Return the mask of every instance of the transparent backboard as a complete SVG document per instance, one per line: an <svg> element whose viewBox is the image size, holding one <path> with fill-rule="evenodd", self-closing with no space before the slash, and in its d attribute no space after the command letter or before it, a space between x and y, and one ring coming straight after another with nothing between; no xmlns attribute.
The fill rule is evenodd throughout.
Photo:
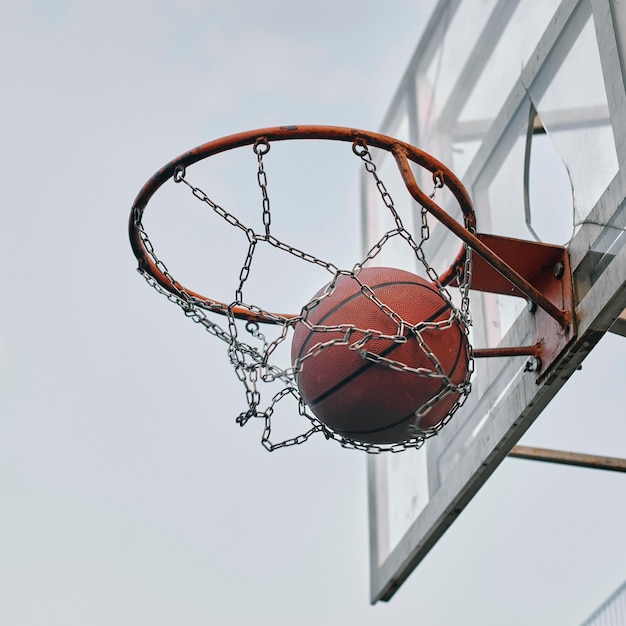
<svg viewBox="0 0 626 626"><path fill-rule="evenodd" d="M381 131L413 144L437 157L459 176L473 198L479 232L562 245L569 249L575 292L577 336L548 377L540 379L525 370L528 357L477 359L471 396L449 424L418 451L372 456L368 461L372 602L389 599L448 527L597 342L615 323L615 330L624 335L623 311L626 306L626 99L624 75L626 12L618 0L442 0L437 6L390 106ZM532 338L532 313L521 298L472 291L472 342L475 348L526 345ZM378 169L405 223L411 223L417 235L421 228L420 209L404 189L391 158L378 154ZM363 248L371 246L390 225L376 193L365 176L362 183ZM430 219L426 255L437 271L445 271L460 250L460 242L446 229ZM400 245L385 248L376 263L419 271L410 254ZM440 191L437 200L446 207L446 195ZM433 181L420 180L426 191Z"/></svg>

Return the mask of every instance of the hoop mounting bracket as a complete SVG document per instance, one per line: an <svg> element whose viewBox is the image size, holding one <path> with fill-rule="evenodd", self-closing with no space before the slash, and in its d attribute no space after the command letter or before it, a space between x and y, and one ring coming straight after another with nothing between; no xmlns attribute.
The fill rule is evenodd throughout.
<svg viewBox="0 0 626 626"><path fill-rule="evenodd" d="M563 317L568 321L564 324L557 320L546 310L529 298L528 294L515 286L478 253L473 258L471 289L479 291L526 298L529 303L529 310L535 321L534 343L532 353L540 365L535 369L538 382L544 379L557 359L576 336L577 331L574 307L574 291L568 251L565 247L488 234L478 233L475 237L493 253L536 289L557 309L563 312ZM501 356L502 349L482 349L479 356ZM446 282L454 286L458 280L451 271L446 277Z"/></svg>

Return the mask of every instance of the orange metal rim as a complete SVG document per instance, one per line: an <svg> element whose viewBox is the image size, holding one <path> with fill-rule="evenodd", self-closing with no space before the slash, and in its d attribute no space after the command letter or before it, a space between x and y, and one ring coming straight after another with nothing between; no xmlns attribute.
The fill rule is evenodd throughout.
<svg viewBox="0 0 626 626"><path fill-rule="evenodd" d="M152 277L161 287L178 297L190 297L219 313L225 314L229 312L236 318L263 323L272 323L293 317L293 314L261 313L250 311L244 307L230 306L190 290L171 280L155 263L142 238L140 228L143 214L150 200L160 187L175 176L181 169L222 152L254 144L260 140L270 144L275 141L311 139L341 141L382 149L392 153L399 164L408 160L431 172L435 181L446 186L455 198L464 216L465 227L455 223L461 229L475 230L475 215L469 195L461 182L445 165L429 154L407 143L382 134L346 127L314 125L300 125L265 128L234 134L205 143L175 158L154 174L141 189L132 206L129 223L129 234L131 246L139 265L139 269ZM413 187L412 192L416 200L427 204L430 211L434 202L418 188ZM442 209L435 204L436 212L441 213Z"/></svg>

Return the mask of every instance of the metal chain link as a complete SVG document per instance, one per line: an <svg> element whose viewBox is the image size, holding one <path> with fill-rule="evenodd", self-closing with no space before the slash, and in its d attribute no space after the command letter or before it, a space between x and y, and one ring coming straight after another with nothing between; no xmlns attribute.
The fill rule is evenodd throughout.
<svg viewBox="0 0 626 626"><path fill-rule="evenodd" d="M434 436L464 402L469 392L469 374L461 385L455 385L445 373L437 357L421 335L427 330L444 330L457 321L465 334L469 333L469 286L471 278L471 256L468 252L459 282L461 295L461 309L455 308L448 290L441 285L437 273L427 262L423 247L430 235L426 208L421 208L420 241L416 241L404 225L391 196L379 175L366 143L360 139L354 142L352 148L372 178L382 201L394 221L395 228L383 234L379 241L371 247L363 260L347 271L279 240L271 234L271 208L268 190L268 179L263 158L271 148L266 138L260 137L252 147L257 157L257 181L261 194L263 233L257 233L212 200L204 191L187 180L185 167L177 168L173 176L174 182L186 184L194 197L209 206L211 210L228 224L243 231L248 239L248 248L238 279L234 302L229 305L199 299L186 291L173 277L159 258L141 222L141 213L136 210L135 223L141 239L152 261L174 288L175 293L171 293L140 267L139 271L152 287L182 309L185 315L203 327L207 332L228 344L228 357L238 379L244 387L247 407L235 420L242 427L253 417L263 421L262 445L269 450L301 444L318 432L346 448L365 451L369 453L398 452L411 448L419 448L428 437ZM415 425L423 414L446 395L457 394L457 400L444 420L435 427L426 429L414 427L408 440L393 444L373 444L356 441L331 430L312 414L301 397L295 379L304 362L331 346L343 345L367 360L400 372L408 372L417 376L441 379L444 390L416 412ZM373 290L359 279L359 273L363 266L377 256L391 238L400 237L409 245L431 281L436 284L451 312L447 319L413 325L406 322L391 308L378 298ZM333 275L333 279L322 293L302 308L301 315L291 318L280 318L244 301L244 287L249 278L254 257L259 243L266 243L300 260L320 266ZM385 334L375 329L366 329L347 324L339 326L313 325L307 318L310 311L331 294L336 280L345 275L358 283L360 292L397 326L396 334ZM270 363L270 358L286 339L291 328L299 321L317 333L329 333L328 341L318 343L289 367L285 368ZM272 442L272 418L279 402L289 399L297 403L299 415L309 422L309 428L303 433L276 443ZM368 344L376 340L404 343L414 337L432 367L412 367L368 349ZM261 331L257 322L246 322L244 328L250 339L240 339L240 327L234 313L234 307L243 307L277 323L281 333L271 341ZM262 408L262 384L277 382L283 383L283 388L272 396L266 408ZM207 313L218 312L226 316L227 328L208 319ZM440 173L435 173L432 199L443 183ZM471 348L467 356L473 372Z"/></svg>
<svg viewBox="0 0 626 626"><path fill-rule="evenodd" d="M366 170L373 178L382 200L391 213L397 228L384 234L382 238L372 247L359 267L376 257L388 240L398 235L405 240L413 250L418 261L422 265L427 276L437 287L442 296L464 326L471 326L469 291L472 263L471 249L466 246L466 253L463 277L459 277L459 287L462 298L460 310L454 306L450 293L441 283L436 270L428 263L423 248L430 235L427 209L422 206L420 212L421 220L420 243L416 242L411 234L404 226L391 197L384 184L377 174L376 168L366 144L363 140L356 140L353 144L353 152L362 159ZM434 188L429 197L434 200L437 190L444 187L443 172L434 172L433 177Z"/></svg>
<svg viewBox="0 0 626 626"><path fill-rule="evenodd" d="M263 155L268 153L270 149L270 145L266 138L260 138L254 144L253 149L257 156L258 164L257 181L262 193L262 201L263 223L265 230L265 236L269 238L270 234L271 217L270 208L270 203L267 188L267 177L265 173L263 162Z"/></svg>

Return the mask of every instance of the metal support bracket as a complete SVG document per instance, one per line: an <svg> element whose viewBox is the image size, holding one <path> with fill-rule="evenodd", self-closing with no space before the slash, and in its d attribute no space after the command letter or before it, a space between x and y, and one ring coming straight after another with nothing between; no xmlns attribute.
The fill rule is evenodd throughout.
<svg viewBox="0 0 626 626"><path fill-rule="evenodd" d="M546 376L559 357L576 336L576 322L574 304L573 282L568 251L565 247L480 233L475 237L496 256L534 287L556 308L563 312L565 323L558 320L518 287L514 285L487 261L479 252L474 255L471 288L478 291L521 297L529 301L528 310L535 320L534 345L515 348L490 348L475 350L475 357L493 357L523 354L530 356L532 361L527 371L535 372L538 383ZM457 278L452 278L450 284L456 284Z"/></svg>

